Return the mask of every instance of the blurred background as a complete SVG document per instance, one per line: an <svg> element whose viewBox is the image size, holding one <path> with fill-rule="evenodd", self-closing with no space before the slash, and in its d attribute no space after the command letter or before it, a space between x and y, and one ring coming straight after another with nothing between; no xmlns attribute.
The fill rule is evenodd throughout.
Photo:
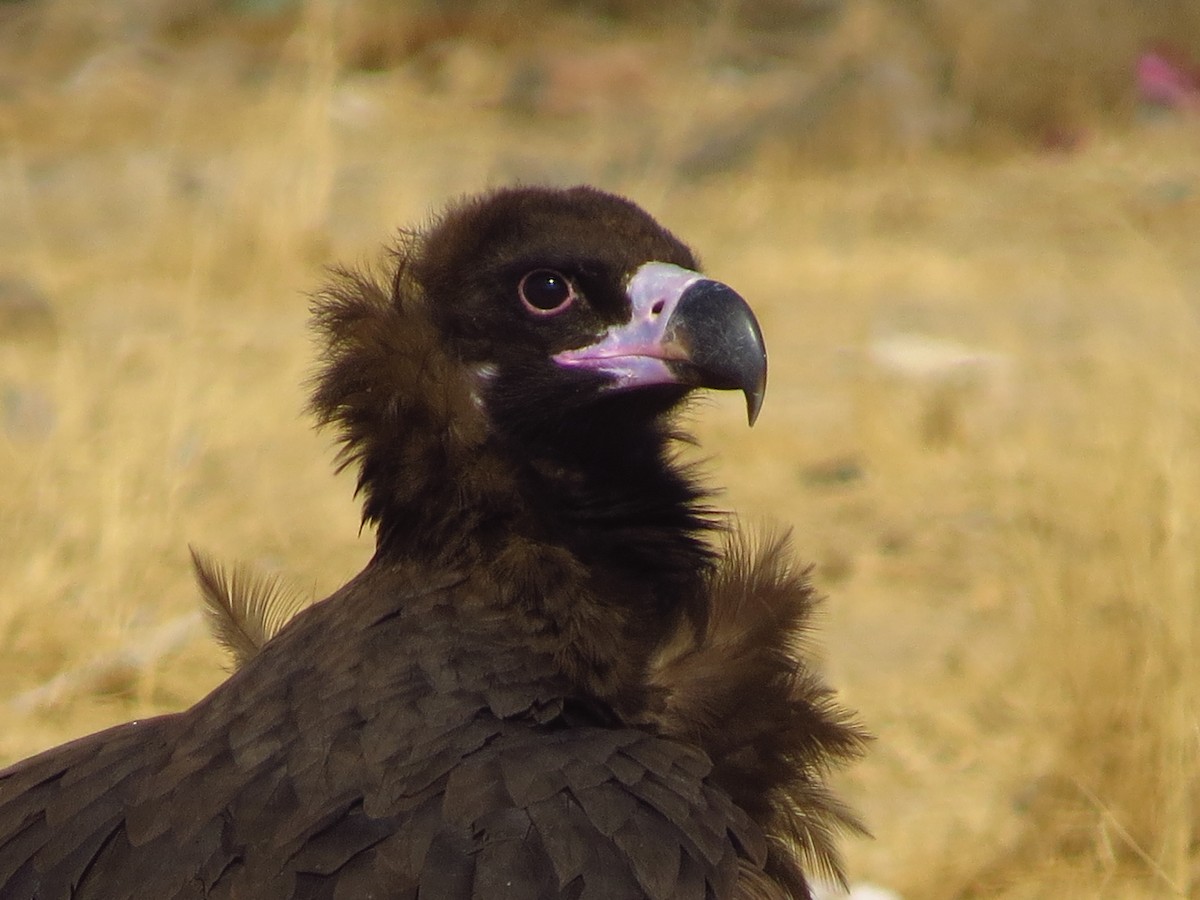
<svg viewBox="0 0 1200 900"><path fill-rule="evenodd" d="M713 398L693 418L722 501L756 526L787 525L826 595L819 662L877 737L868 757L837 780L875 835L846 842L851 877L911 898L1200 897L1200 6L1192 0L975 0L677 0L342 2L327 0L0 1L0 764L111 723L186 707L221 680L225 661L205 632L189 570L187 544L282 575L318 599L353 575L369 556L349 477L331 474L331 436L313 433L304 410L311 360L306 301L331 263L378 264L398 228L420 223L453 196L511 182L592 183L633 197L696 248L710 273L738 287L760 314L771 353L772 381L760 423L747 431L735 398Z"/></svg>

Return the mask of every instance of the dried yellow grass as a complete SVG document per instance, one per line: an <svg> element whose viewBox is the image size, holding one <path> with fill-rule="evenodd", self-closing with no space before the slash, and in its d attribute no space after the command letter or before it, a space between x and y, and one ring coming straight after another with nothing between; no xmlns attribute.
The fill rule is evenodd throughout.
<svg viewBox="0 0 1200 900"><path fill-rule="evenodd" d="M718 397L697 412L696 425L728 504L753 519L789 522L828 595L826 668L879 737L869 757L843 780L877 837L848 847L853 877L881 882L909 897L1191 897L1200 892L1200 612L1200 240L1200 124L1185 121L1093 136L1074 156L1023 154L999 162L918 156L905 163L816 172L777 152L744 173L686 183L660 158L613 173L606 165L623 147L621 131L601 113L536 127L399 72L350 76L338 70L339 25L319 3L269 52L257 77L240 78L198 50L165 67L129 43L90 48L86 72L53 63L79 43L73 4L48 2L29 52L0 65L21 87L0 104L1 273L24 276L50 297L56 327L0 336L0 388L42 392L53 404L49 435L0 433L0 762L119 721L184 708L223 678L221 655L199 626L146 659L130 653L200 608L188 565L187 543L288 576L301 591L323 596L366 560L349 478L331 476L329 439L313 435L301 413L310 359L303 292L318 285L322 263L374 258L380 241L449 196L507 178L513 153L562 160L603 186L629 192L700 249L710 270L738 286L760 311L772 355L772 388L759 426L747 434L734 404ZM871 347L892 335L929 335L1005 359L1004 369L967 380L907 378L873 362ZM485 52L459 63L467 94L486 82L494 59ZM34 705L17 702L65 671L92 673ZM704 103L694 84L670 85L683 112Z"/></svg>

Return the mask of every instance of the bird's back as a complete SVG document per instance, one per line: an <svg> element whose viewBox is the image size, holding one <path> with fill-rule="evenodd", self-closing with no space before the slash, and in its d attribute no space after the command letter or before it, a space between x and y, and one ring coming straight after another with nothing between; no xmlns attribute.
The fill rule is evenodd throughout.
<svg viewBox="0 0 1200 900"><path fill-rule="evenodd" d="M449 579L432 589L403 584L347 590L302 615L221 688L184 713L121 726L30 759L0 774L0 896L8 898L331 897L729 897L740 857L763 858L762 835L723 793L706 782L711 763L699 750L606 720L606 712L571 696L549 659L540 658L483 618L469 619L471 586Z"/></svg>

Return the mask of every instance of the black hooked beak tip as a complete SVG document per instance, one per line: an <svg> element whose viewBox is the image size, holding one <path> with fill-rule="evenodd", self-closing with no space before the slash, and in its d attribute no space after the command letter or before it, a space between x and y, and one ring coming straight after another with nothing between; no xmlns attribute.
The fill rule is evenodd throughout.
<svg viewBox="0 0 1200 900"><path fill-rule="evenodd" d="M684 351L667 363L682 382L714 389L740 389L746 398L748 421L751 426L755 423L764 400L767 372L767 355L760 326L751 308L739 294L725 284L713 280L701 279L693 283L684 290L666 325L664 336L665 342Z"/></svg>

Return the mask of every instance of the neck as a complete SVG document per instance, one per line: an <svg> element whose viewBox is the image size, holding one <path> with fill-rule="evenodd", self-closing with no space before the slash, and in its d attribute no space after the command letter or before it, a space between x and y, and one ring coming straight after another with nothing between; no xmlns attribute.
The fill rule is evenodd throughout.
<svg viewBox="0 0 1200 900"><path fill-rule="evenodd" d="M341 463L358 466L365 522L377 528L377 552L371 566L403 565L461 573L478 582L477 596L528 640L538 640L583 691L628 705L643 683L646 660L680 619L703 620L702 587L713 560L706 538L715 526L687 472L669 459L671 435L663 422L679 395L627 394L603 407L572 411L569 403L532 402L526 391L509 391L484 366L473 370L441 351L437 333L418 302L406 310L391 301L385 287L349 274L317 306L317 325L327 339L326 365L317 381L313 407L322 423L337 423L342 443Z"/></svg>
<svg viewBox="0 0 1200 900"><path fill-rule="evenodd" d="M394 483L367 483L368 511L377 521L377 564L415 564L433 569L465 571L486 584L484 594L507 615L527 619L523 633L544 636L545 646L577 685L623 712L640 707L646 661L683 618L703 624L703 582L714 560L707 539L716 522L703 505L704 495L682 467L669 458L671 436L656 417L616 429L581 415L578 422L558 422L541 434L489 432L484 440L456 440L455 435L481 434L472 428L413 429L382 448L392 458L428 460L395 473ZM434 433L443 436L439 453L420 450ZM364 472L383 468L364 458Z"/></svg>

